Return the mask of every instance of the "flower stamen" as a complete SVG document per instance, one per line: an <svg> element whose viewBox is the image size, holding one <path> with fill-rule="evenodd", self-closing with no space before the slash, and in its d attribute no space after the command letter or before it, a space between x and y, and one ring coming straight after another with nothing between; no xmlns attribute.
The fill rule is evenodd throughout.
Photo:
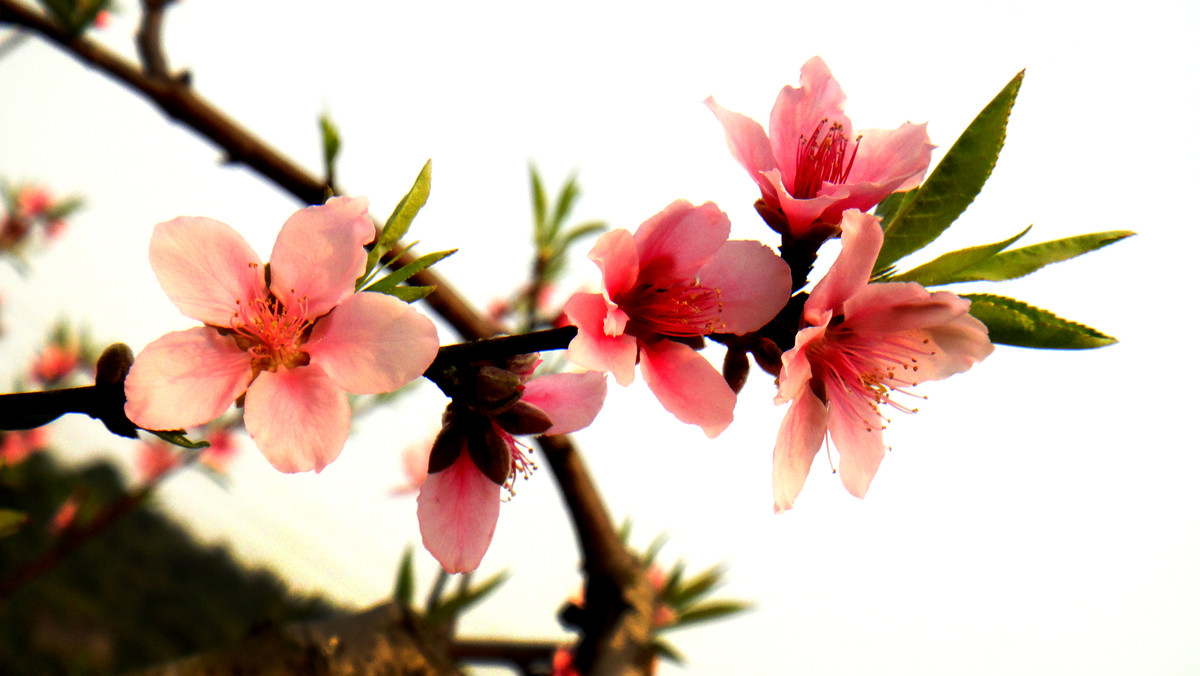
<svg viewBox="0 0 1200 676"><path fill-rule="evenodd" d="M798 140L795 159L795 172L791 192L793 198L800 199L810 199L816 196L824 183L844 184L854 163L862 136L857 137L847 158L848 139L841 124L836 122L831 125L822 138L822 131L829 120L824 118L809 137L801 136Z"/></svg>

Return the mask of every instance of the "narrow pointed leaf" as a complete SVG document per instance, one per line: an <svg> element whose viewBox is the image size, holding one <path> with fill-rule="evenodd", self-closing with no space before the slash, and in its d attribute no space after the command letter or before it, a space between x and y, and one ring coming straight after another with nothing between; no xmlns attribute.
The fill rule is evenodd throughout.
<svg viewBox="0 0 1200 676"><path fill-rule="evenodd" d="M536 168L531 163L529 167L531 186L532 204L534 212L534 244L539 248L547 243L546 230L547 199L544 186Z"/></svg>
<svg viewBox="0 0 1200 676"><path fill-rule="evenodd" d="M393 288L407 280L418 272L457 252L457 249L453 249L426 254L394 271L368 286L365 291L388 293L388 289Z"/></svg>
<svg viewBox="0 0 1200 676"><path fill-rule="evenodd" d="M661 597L669 603L672 603L677 594L681 584L684 571L684 564L681 562L677 562L671 571L660 593Z"/></svg>
<svg viewBox="0 0 1200 676"><path fill-rule="evenodd" d="M945 254L929 262L907 272L886 277L886 281L902 282L906 281L917 282L927 287L965 280L957 278L961 272L988 261L1029 232L1031 226L1011 238L995 243L967 248Z"/></svg>
<svg viewBox="0 0 1200 676"><path fill-rule="evenodd" d="M576 179L573 175L565 183L558 196L555 207L555 211L546 233L548 241L552 241L556 239L559 231L564 223L579 195Z"/></svg>
<svg viewBox="0 0 1200 676"><path fill-rule="evenodd" d="M397 298L407 303L413 303L423 299L432 293L436 288L436 286L411 286L401 285L393 288L384 290L380 292Z"/></svg>
<svg viewBox="0 0 1200 676"><path fill-rule="evenodd" d="M680 590L669 602L677 608L682 609L713 589L719 583L724 571L724 567L718 565L710 568L702 573L684 582Z"/></svg>
<svg viewBox="0 0 1200 676"><path fill-rule="evenodd" d="M562 248L566 248L580 238L603 232L607 226L605 222L601 221L590 221L572 227L565 232L560 239Z"/></svg>
<svg viewBox="0 0 1200 676"><path fill-rule="evenodd" d="M334 166L340 150L340 135L331 118L323 113L319 119L319 124L321 135L324 167L326 177L332 177L334 173Z"/></svg>
<svg viewBox="0 0 1200 676"><path fill-rule="evenodd" d="M749 609L751 604L738 601L717 601L696 606L680 614L674 623L664 629L674 629L692 624L719 619Z"/></svg>
<svg viewBox="0 0 1200 676"><path fill-rule="evenodd" d="M893 193L880 202L872 212L881 219L881 226L886 230L899 214L906 210L916 196L918 191L915 189L903 192L897 192Z"/></svg>
<svg viewBox="0 0 1200 676"><path fill-rule="evenodd" d="M393 593L394 600L409 607L413 605L415 589L415 579L413 547L406 546L402 559Z"/></svg>
<svg viewBox="0 0 1200 676"><path fill-rule="evenodd" d="M489 578L482 584L465 590L461 590L450 596L427 613L426 617L431 624L435 624L452 619L471 606L482 600L506 581L508 576L507 572L501 572Z"/></svg>
<svg viewBox="0 0 1200 676"><path fill-rule="evenodd" d="M949 150L911 200L898 208L885 226L885 239L876 263L875 272L880 272L902 257L920 249L938 237L969 206L992 172L1005 139L1008 118L1024 76L1021 70L980 113Z"/></svg>
<svg viewBox="0 0 1200 676"><path fill-rule="evenodd" d="M674 646L662 639L656 639L653 645L656 654L666 660L681 665L685 663L684 657Z"/></svg>
<svg viewBox="0 0 1200 676"><path fill-rule="evenodd" d="M194 441L188 438L183 431L163 431L145 430L169 443L184 448L193 450L206 448L210 446L209 441Z"/></svg>
<svg viewBox="0 0 1200 676"><path fill-rule="evenodd" d="M989 294L965 294L961 296L971 301L970 313L987 326L992 343L1044 349L1087 349L1100 347L1117 342L1115 339L1084 325L1061 318L1048 311L1011 298Z"/></svg>
<svg viewBox="0 0 1200 676"><path fill-rule="evenodd" d="M1063 261L1104 247L1133 235L1132 231L1107 231L1076 236L1033 245L1004 252L960 271L947 282L1000 281L1018 278L1029 274L1049 264Z"/></svg>
<svg viewBox="0 0 1200 676"><path fill-rule="evenodd" d="M371 271L383 253L387 251L404 237L417 213L426 203L430 193L431 183L432 161L428 160L423 167L410 190L398 203L385 224L377 241L368 256L366 272Z"/></svg>

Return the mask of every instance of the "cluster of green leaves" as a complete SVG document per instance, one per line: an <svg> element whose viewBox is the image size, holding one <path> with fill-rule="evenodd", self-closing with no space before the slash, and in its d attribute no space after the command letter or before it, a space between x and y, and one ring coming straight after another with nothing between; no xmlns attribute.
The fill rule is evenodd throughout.
<svg viewBox="0 0 1200 676"><path fill-rule="evenodd" d="M416 605L416 588L414 550L410 545L404 552L393 593L394 600L411 608L419 614L430 628L438 629L452 626L458 616L496 590L508 577L506 572L497 573L478 584L473 584L473 575L469 573L460 576L452 591L446 589L450 576L444 569L438 567L438 576L429 591L422 607Z"/></svg>
<svg viewBox="0 0 1200 676"><path fill-rule="evenodd" d="M407 233L416 215L428 200L431 184L432 160L426 162L408 193L401 199L386 222L369 253L364 274L356 282L355 289L388 294L410 303L420 300L434 291L434 286L415 286L404 283L412 276L454 253L457 249L426 254L409 263L388 272L415 243L394 251L400 241Z"/></svg>
<svg viewBox="0 0 1200 676"><path fill-rule="evenodd" d="M94 24L100 12L112 9L112 0L39 0L42 7L66 30L72 35L77 37L83 33L85 29Z"/></svg>
<svg viewBox="0 0 1200 676"><path fill-rule="evenodd" d="M891 195L877 206L875 212L882 220L885 237L873 274L874 281L913 281L928 287L964 282L1009 280L1023 277L1047 265L1094 251L1135 234L1128 231L1107 231L1076 236L1013 249L1008 248L1030 231L1029 227L1007 239L950 252L904 272L896 272L895 262L925 247L946 231L973 201L992 172L1005 139L1009 116L1024 75L1023 70L985 107L954 144L919 189ZM987 325L992 342L1026 347L1056 349L1096 348L1116 342L1115 338L1019 300L992 294L959 294L972 301L971 314Z"/></svg>
<svg viewBox="0 0 1200 676"><path fill-rule="evenodd" d="M665 623L656 622L655 631L660 633L723 618L749 609L752 605L742 601L710 598L712 593L720 586L725 570L724 565L715 565L695 575L687 575L685 563L678 560L666 576L657 592L657 605L667 610ZM643 569L650 571L657 565L655 561L667 539L665 535L659 535L637 559ZM656 636L654 647L658 654L665 659L681 664L685 661L683 656L675 647L660 636ZM620 534L622 541L627 542L631 529L631 522L627 521L623 524Z"/></svg>

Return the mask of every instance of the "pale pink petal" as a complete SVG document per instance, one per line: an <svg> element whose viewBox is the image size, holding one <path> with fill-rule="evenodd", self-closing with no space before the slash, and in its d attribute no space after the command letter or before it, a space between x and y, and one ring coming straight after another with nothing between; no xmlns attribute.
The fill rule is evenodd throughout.
<svg viewBox="0 0 1200 676"><path fill-rule="evenodd" d="M924 358L920 375L923 380L938 380L966 370L986 357L994 350L994 345L990 342L986 326L976 318L968 314L946 324L928 329L929 336L936 347L930 351L935 353Z"/></svg>
<svg viewBox="0 0 1200 676"><path fill-rule="evenodd" d="M769 140L761 125L745 115L729 111L721 106L710 96L703 102L714 113L725 130L728 147L735 158L750 174L759 185L765 199L775 198L777 203L776 190L766 178L765 173L777 168Z"/></svg>
<svg viewBox="0 0 1200 676"><path fill-rule="evenodd" d="M611 336L606 333L605 325L609 312L609 305L601 294L575 293L563 307L569 321L579 329L577 336L570 343L567 356L570 361L588 370L612 372L617 382L623 386L628 386L634 380L634 369L637 358L637 344L635 338L627 335Z"/></svg>
<svg viewBox="0 0 1200 676"><path fill-rule="evenodd" d="M137 356L125 382L126 402L125 411L130 420L142 428L154 430L174 430L207 423L226 411L246 389L252 378L250 355L238 348L233 339L219 335L214 328L197 327L189 330L169 333L150 343Z"/></svg>
<svg viewBox="0 0 1200 676"><path fill-rule="evenodd" d="M428 475L417 499L417 517L424 545L448 573L461 573L475 570L489 547L499 516L501 486L492 481L479 471L466 452L462 452L454 463L444 470Z"/></svg>
<svg viewBox="0 0 1200 676"><path fill-rule="evenodd" d="M696 274L701 285L719 290L720 314L723 325L719 332L741 335L758 329L775 317L786 304L791 294L791 274L789 266L769 247L758 242L738 240L724 243L714 257L704 264Z"/></svg>
<svg viewBox="0 0 1200 676"><path fill-rule="evenodd" d="M213 326L229 327L242 306L266 295L263 267L258 256L241 235L227 225L213 219L196 217L181 217L155 226L150 242L149 262L165 293L184 315Z"/></svg>
<svg viewBox="0 0 1200 676"><path fill-rule="evenodd" d="M398 389L421 375L437 355L439 344L436 328L430 320L399 299L379 293L365 292L352 295L315 324L310 340L304 346L314 364L318 364L343 390L355 394L378 394Z"/></svg>
<svg viewBox="0 0 1200 676"><path fill-rule="evenodd" d="M832 310L836 313L847 299L866 285L882 244L883 234L877 217L854 210L844 213L841 225L842 233L842 250L826 275L817 283L805 304L804 318L812 325L825 311Z"/></svg>
<svg viewBox="0 0 1200 676"><path fill-rule="evenodd" d="M858 153L846 181L849 186L864 183L879 185L884 191L879 199L895 191L905 191L916 187L923 178L930 163L933 148L925 124L906 123L894 130L872 129L863 131ZM857 208L866 208L878 202L878 199L867 206L850 205Z"/></svg>
<svg viewBox="0 0 1200 676"><path fill-rule="evenodd" d="M779 430L774 450L772 481L775 513L793 508L794 501L804 484L814 458L818 452L825 434L827 409L806 386L790 405Z"/></svg>
<svg viewBox="0 0 1200 676"><path fill-rule="evenodd" d="M637 250L632 233L624 229L616 229L600 236L587 256L595 262L601 271L604 287L610 298L614 297L631 289L637 281L639 267Z"/></svg>
<svg viewBox="0 0 1200 676"><path fill-rule="evenodd" d="M896 332L942 325L968 313L970 302L947 291L932 293L915 282L901 283L878 283L865 285L843 304L845 321L856 329L869 332Z"/></svg>
<svg viewBox="0 0 1200 676"><path fill-rule="evenodd" d="M366 198L333 197L322 206L313 206L297 211L286 221L277 237L271 256L271 289L289 308L302 300L307 304L305 317L311 320L326 313L353 292L355 279L364 274L367 254L363 247L375 237L374 227L368 215Z"/></svg>
<svg viewBox="0 0 1200 676"><path fill-rule="evenodd" d="M885 448L882 438L882 421L877 411L870 409L873 413L866 413L863 406L855 408L833 404L829 406L828 425L830 435L839 454L838 472L845 488L853 495L860 498L864 497L873 478L885 455Z"/></svg>
<svg viewBox="0 0 1200 676"><path fill-rule="evenodd" d="M728 239L731 227L728 216L711 201L696 207L684 200L677 200L643 223L634 235L641 270L638 279L639 283L661 285L690 281L699 269Z"/></svg>
<svg viewBox="0 0 1200 676"><path fill-rule="evenodd" d="M536 406L548 415L554 425L542 434L551 435L571 433L590 425L602 407L606 394L606 380L603 374L594 370L582 373L560 373L536 377L528 382L522 395L522 401Z"/></svg>
<svg viewBox="0 0 1200 676"><path fill-rule="evenodd" d="M808 346L814 342L823 339L832 314L827 312L821 323L801 330L797 335L794 347L782 354L781 361L781 372L778 380L779 390L774 403L779 404L795 399L802 390L807 390L812 376L812 367L806 353Z"/></svg>
<svg viewBox="0 0 1200 676"><path fill-rule="evenodd" d="M790 187L794 180L799 147L802 138L810 138L821 125L819 134L823 136L835 124L842 125L844 135L853 139L851 123L844 113L845 94L821 58L813 57L802 66L799 89L787 85L780 91L770 117L769 132L773 155L782 173L783 184Z"/></svg>
<svg viewBox="0 0 1200 676"><path fill-rule="evenodd" d="M348 438L350 429L350 407L345 393L319 366L310 365L298 368L261 372L246 392L244 420L246 428L261 452L276 469L289 473L320 470L338 457Z"/></svg>
<svg viewBox="0 0 1200 676"><path fill-rule="evenodd" d="M648 386L665 408L683 422L698 425L711 438L716 438L732 421L736 397L721 375L706 359L693 349L677 342L664 339L641 346L641 371Z"/></svg>

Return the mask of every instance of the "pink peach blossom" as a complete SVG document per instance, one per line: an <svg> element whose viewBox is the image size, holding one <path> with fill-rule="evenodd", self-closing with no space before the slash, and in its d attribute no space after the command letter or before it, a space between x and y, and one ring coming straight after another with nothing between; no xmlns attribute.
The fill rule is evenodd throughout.
<svg viewBox="0 0 1200 676"><path fill-rule="evenodd" d="M633 382L635 364L640 363L643 376L660 403L682 421L700 426L708 436L715 437L731 423L736 396L715 368L692 348L672 338L693 339L716 332L742 335L762 327L782 309L789 298L791 278L787 264L765 245L751 241L728 241L730 221L711 201L698 207L679 199L641 225L635 234L621 228L600 236L589 255L602 271L604 293L574 293L563 310L579 331L569 346L568 359L585 368L611 372L623 387Z"/></svg>
<svg viewBox="0 0 1200 676"><path fill-rule="evenodd" d="M826 276L816 284L803 309L806 326L797 335L794 348L784 353L776 403L791 402L777 437L774 453L773 489L776 512L790 509L827 434L839 452L838 472L847 491L863 498L886 452L881 433L885 426L881 404L906 413L914 411L891 397L925 381L942 379L970 368L993 351L985 326L968 313L970 302L947 291L930 292L916 283L867 283L884 237L877 217L848 209L841 224L843 249Z"/></svg>
<svg viewBox="0 0 1200 676"><path fill-rule="evenodd" d="M44 426L27 430L17 430L0 432L0 465L14 466L22 462L35 452L48 448L49 438L48 428Z"/></svg>
<svg viewBox="0 0 1200 676"><path fill-rule="evenodd" d="M36 356L30 368L30 374L33 380L42 386L48 386L56 384L66 379L80 364L80 354L77 346L72 344L62 344L50 343Z"/></svg>
<svg viewBox="0 0 1200 676"><path fill-rule="evenodd" d="M760 210L773 226L797 240L819 239L833 235L845 209L868 209L893 192L912 189L920 183L930 162L932 147L924 125L906 123L896 130L868 129L855 136L849 119L844 113L845 95L821 57L814 57L802 66L799 89L787 85L780 91L771 114L769 139L761 125L744 115L728 111L709 97L705 102L723 125L731 152L757 183L763 196Z"/></svg>
<svg viewBox="0 0 1200 676"><path fill-rule="evenodd" d="M535 467L513 435L526 432L511 424L502 412L495 415L451 409L437 444L451 444L451 457L448 466L438 469L430 467L417 499L417 516L424 546L449 573L469 572L477 568L490 545L498 520L503 488L513 491L513 481L517 475L528 476ZM590 424L603 404L606 387L604 374L588 372L551 374L530 379L525 386L519 404L533 407L552 424L541 433L550 435L574 432ZM488 475L477 463L495 467L490 455L497 451L507 454L507 478L503 481Z"/></svg>
<svg viewBox="0 0 1200 676"><path fill-rule="evenodd" d="M338 456L349 435L350 409L345 393L374 394L392 391L421 375L438 353L437 331L429 320L398 299L380 293L354 293L354 280L364 272L366 253L363 246L375 237L365 198L334 197L324 205L301 209L286 221L274 245L269 266L263 264L245 240L229 226L208 218L182 217L157 225L150 241L150 264L167 295L185 315L203 322L205 326L170 333L149 344L136 359L126 381L126 415L141 428L159 430L186 428L209 422L244 397L245 428L269 462L283 472L319 471Z"/></svg>

